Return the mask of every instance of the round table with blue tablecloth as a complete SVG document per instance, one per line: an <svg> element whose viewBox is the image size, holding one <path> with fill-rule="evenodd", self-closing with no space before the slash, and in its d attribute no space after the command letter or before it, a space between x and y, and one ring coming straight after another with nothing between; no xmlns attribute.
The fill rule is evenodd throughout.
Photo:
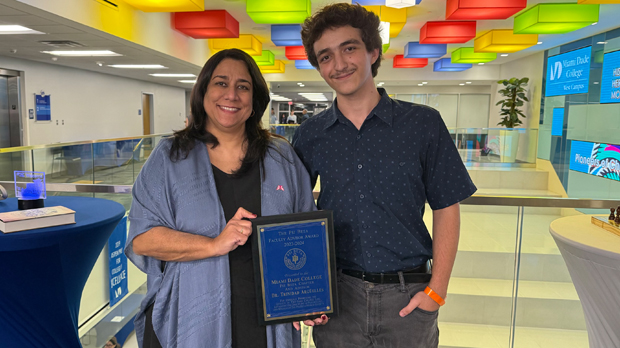
<svg viewBox="0 0 620 348"><path fill-rule="evenodd" d="M0 233L0 346L6 348L49 347L81 347L78 335L78 316L81 294L90 272L113 230L125 214L125 208L119 203L103 199L83 197L48 197L45 202L45 207L64 206L75 211L75 224L57 226L10 233ZM17 210L17 200L13 198L0 202L0 212L4 212Z"/></svg>

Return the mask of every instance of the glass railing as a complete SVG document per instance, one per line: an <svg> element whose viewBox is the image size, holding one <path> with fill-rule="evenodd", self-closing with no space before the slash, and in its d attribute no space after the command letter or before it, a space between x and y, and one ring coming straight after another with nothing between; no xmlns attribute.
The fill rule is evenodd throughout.
<svg viewBox="0 0 620 348"><path fill-rule="evenodd" d="M538 133L538 129L533 129L517 128L513 129L499 128L448 128L464 162L469 166L476 166L488 164L501 165L519 164L524 166L536 164L536 156Z"/></svg>
<svg viewBox="0 0 620 348"><path fill-rule="evenodd" d="M292 143L293 136L295 132L299 126L299 124L270 124L270 131L271 133L279 135L285 138L290 142Z"/></svg>

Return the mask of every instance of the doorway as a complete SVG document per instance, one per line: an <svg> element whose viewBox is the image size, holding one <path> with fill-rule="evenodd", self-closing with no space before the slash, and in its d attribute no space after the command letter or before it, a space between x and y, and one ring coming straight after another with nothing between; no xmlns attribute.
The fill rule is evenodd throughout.
<svg viewBox="0 0 620 348"><path fill-rule="evenodd" d="M0 69L0 148L17 147L22 145L22 129L20 117L20 79L19 72L15 71ZM22 170L22 153L6 153L0 155L0 181L13 181L13 170Z"/></svg>
<svg viewBox="0 0 620 348"><path fill-rule="evenodd" d="M153 100L153 94L149 93L142 93L142 105L143 127L143 135L147 136L148 135L154 134L154 123ZM142 147L144 151L144 156L149 156L153 148L153 142L151 137L145 138L142 142Z"/></svg>

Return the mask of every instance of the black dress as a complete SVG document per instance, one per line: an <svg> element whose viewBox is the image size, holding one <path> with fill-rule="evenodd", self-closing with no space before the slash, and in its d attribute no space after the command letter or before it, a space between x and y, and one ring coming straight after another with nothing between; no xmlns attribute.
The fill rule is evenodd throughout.
<svg viewBox="0 0 620 348"><path fill-rule="evenodd" d="M252 240L250 237L245 245L241 246L229 253L231 289L232 348L243 348L247 347L258 348L267 348L266 328L258 324L253 263L252 262ZM241 207L259 216L261 215L261 195L260 166L257 161L248 173L240 177L235 177L220 170L212 165L216 186L227 223ZM146 321L143 348L161 348L153 330L151 319L153 304L146 309Z"/></svg>

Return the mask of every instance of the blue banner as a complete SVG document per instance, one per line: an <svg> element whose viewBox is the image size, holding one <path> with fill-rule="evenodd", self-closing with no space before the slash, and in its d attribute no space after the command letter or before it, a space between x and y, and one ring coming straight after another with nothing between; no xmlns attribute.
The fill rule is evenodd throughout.
<svg viewBox="0 0 620 348"><path fill-rule="evenodd" d="M553 111L553 115L552 126L551 135L554 136L562 136L563 132L564 120L564 108L554 108Z"/></svg>
<svg viewBox="0 0 620 348"><path fill-rule="evenodd" d="M616 103L620 102L620 51L613 52L607 53L604 56L601 84L600 103Z"/></svg>
<svg viewBox="0 0 620 348"><path fill-rule="evenodd" d="M576 171L613 180L620 181L620 146L616 145L578 141L573 140L571 143L570 170Z"/></svg>
<svg viewBox="0 0 620 348"><path fill-rule="evenodd" d="M584 48L558 55L549 57L547 62L546 85L545 93L546 97L563 95L588 93L591 56L591 46Z"/></svg>
<svg viewBox="0 0 620 348"><path fill-rule="evenodd" d="M127 266L127 258L123 252L125 247L127 234L127 217L124 217L119 223L112 234L108 241L109 261L110 296L110 307L112 307L128 293Z"/></svg>
<svg viewBox="0 0 620 348"><path fill-rule="evenodd" d="M51 121L51 106L50 95L35 95L36 121Z"/></svg>

